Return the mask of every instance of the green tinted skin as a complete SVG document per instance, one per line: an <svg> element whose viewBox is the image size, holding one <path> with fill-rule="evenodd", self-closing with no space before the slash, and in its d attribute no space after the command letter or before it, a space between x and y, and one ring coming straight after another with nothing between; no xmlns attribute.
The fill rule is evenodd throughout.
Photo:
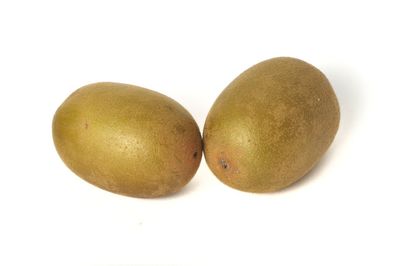
<svg viewBox="0 0 400 266"><path fill-rule="evenodd" d="M212 171L223 183L240 190L250 192L270 192L280 190L292 184L302 177L315 165L331 144L338 129L340 116L338 102L334 92L329 82L322 72L306 62L293 58L281 57L271 59L260 63L247 70L236 78L219 96L209 112L204 128L203 136L206 161Z"/></svg>
<svg viewBox="0 0 400 266"><path fill-rule="evenodd" d="M197 170L202 156L201 136L197 124L189 113L179 104L166 96L150 90L131 85L115 83L96 83L82 87L67 98L54 115L53 124L53 138L57 151L67 166L81 178L101 188L116 193L136 197L150 198L168 195L176 192L189 182Z"/></svg>

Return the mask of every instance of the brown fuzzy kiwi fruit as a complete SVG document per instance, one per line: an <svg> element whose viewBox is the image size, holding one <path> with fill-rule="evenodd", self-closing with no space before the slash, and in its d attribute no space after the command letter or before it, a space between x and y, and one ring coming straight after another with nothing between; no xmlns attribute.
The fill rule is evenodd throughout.
<svg viewBox="0 0 400 266"><path fill-rule="evenodd" d="M204 128L203 137L206 161L212 171L223 183L240 190L250 192L270 192L280 190L292 184L301 178L315 165L331 144L338 129L340 116L338 102L334 92L329 82L322 72L313 66L299 59L284 57L279 57L264 61L250 68L237 77L219 96L209 112Z"/></svg>
<svg viewBox="0 0 400 266"><path fill-rule="evenodd" d="M202 147L201 136L198 126L187 110L178 103L165 95L146 89L131 85L116 83L96 83L82 87L69 96L56 112L53 121L53 138L57 151L67 166L81 178L101 188L116 193L136 197L150 198L163 196L177 192L191 180L198 168L202 155Z"/></svg>

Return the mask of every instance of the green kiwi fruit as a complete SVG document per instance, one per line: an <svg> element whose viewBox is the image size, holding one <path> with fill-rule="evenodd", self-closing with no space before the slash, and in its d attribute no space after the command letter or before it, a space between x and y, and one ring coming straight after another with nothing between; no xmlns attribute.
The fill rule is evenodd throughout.
<svg viewBox="0 0 400 266"><path fill-rule="evenodd" d="M69 96L55 113L52 126L53 137L55 146L61 158L70 169L83 179L103 189L119 194L136 197L150 198L168 195L176 192L189 182L197 170L202 156L202 144L200 131L196 123L187 110L178 103L170 98L157 92L136 86L117 83L96 83L82 87Z"/></svg>
<svg viewBox="0 0 400 266"><path fill-rule="evenodd" d="M287 57L279 57L264 61L248 69L231 82L219 96L210 110L205 123L203 135L204 149L206 161L212 171L223 183L240 190L250 192L270 192L280 190L292 184L309 172L327 150L334 138L338 129L340 117L338 101L328 80L323 73L313 66L301 60Z"/></svg>

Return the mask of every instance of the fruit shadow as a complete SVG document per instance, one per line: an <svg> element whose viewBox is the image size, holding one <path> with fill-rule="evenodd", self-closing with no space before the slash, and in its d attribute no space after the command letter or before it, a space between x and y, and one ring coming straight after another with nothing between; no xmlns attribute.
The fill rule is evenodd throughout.
<svg viewBox="0 0 400 266"><path fill-rule="evenodd" d="M187 184L177 192L175 193L159 197L153 198L147 198L144 200L149 200L149 199L154 201L163 200L161 201L168 200L173 200L177 198L185 197L189 194L194 192L198 188L200 184L198 178L197 179L195 175L189 182L188 184Z"/></svg>
<svg viewBox="0 0 400 266"><path fill-rule="evenodd" d="M340 109L340 123L339 130L335 139L334 145L337 147L343 147L343 142L347 142L350 138L351 134L358 125L361 120L362 116L365 112L363 112L364 107L365 97L362 83L355 70L347 66L331 66L331 67L323 69L327 76L337 96Z"/></svg>
<svg viewBox="0 0 400 266"><path fill-rule="evenodd" d="M332 145L318 163L301 179L290 186L281 191L284 192L294 190L311 182L315 179L321 176L326 165L330 163L341 149L345 149L346 146L351 145L350 140L351 135L361 119L362 111L364 105L364 101L362 85L354 70L353 70L347 66L333 66L321 69L327 76L337 96L340 108L340 123L338 132Z"/></svg>
<svg viewBox="0 0 400 266"><path fill-rule="evenodd" d="M176 198L187 196L189 194L195 191L199 187L200 183L199 184L199 179L194 176L190 182L186 185L179 191L169 196L167 196L168 200L170 197L171 199Z"/></svg>

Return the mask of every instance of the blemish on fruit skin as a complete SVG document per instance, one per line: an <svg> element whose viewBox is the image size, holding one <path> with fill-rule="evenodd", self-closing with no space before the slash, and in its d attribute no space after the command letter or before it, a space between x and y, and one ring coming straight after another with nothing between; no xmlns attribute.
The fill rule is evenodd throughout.
<svg viewBox="0 0 400 266"><path fill-rule="evenodd" d="M173 111L173 108L171 106L167 105L164 106L170 111Z"/></svg>
<svg viewBox="0 0 400 266"><path fill-rule="evenodd" d="M221 165L223 169L229 169L229 165L225 160L221 159L220 162Z"/></svg>
<svg viewBox="0 0 400 266"><path fill-rule="evenodd" d="M186 130L185 127L179 124L175 124L174 126L175 132L177 132L179 134L184 134Z"/></svg>
<svg viewBox="0 0 400 266"><path fill-rule="evenodd" d="M196 158L198 154L198 152L196 150L193 154L193 158Z"/></svg>
<svg viewBox="0 0 400 266"><path fill-rule="evenodd" d="M85 125L84 125L86 130L87 130L89 125L88 125L87 121L85 121Z"/></svg>
<svg viewBox="0 0 400 266"><path fill-rule="evenodd" d="M174 155L175 158L178 163L182 163L182 160L176 155Z"/></svg>

